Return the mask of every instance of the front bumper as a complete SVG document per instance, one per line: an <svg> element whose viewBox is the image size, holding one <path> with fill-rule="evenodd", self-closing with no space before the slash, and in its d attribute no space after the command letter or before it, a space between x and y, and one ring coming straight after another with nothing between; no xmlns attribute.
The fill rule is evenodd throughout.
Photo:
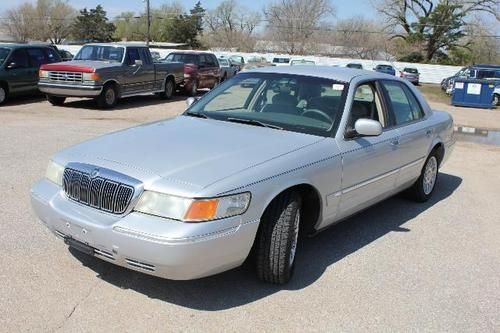
<svg viewBox="0 0 500 333"><path fill-rule="evenodd" d="M44 82L39 82L38 86L40 91L45 94L64 97L88 97L92 98L100 95L103 87L98 85L94 86L60 84Z"/></svg>
<svg viewBox="0 0 500 333"><path fill-rule="evenodd" d="M60 237L70 237L92 247L96 257L120 266L164 278L179 280L193 279L215 274L241 265L250 252L257 230L259 221L242 223L241 216L202 223L185 223L133 212L124 216L108 214L79 204L67 199L60 187L44 179L36 183L31 190L31 198L33 209L42 222L55 234Z"/></svg>

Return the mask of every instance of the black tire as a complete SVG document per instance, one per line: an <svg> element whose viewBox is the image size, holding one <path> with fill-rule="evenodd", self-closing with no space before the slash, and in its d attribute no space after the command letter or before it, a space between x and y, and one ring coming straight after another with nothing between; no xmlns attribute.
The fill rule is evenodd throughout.
<svg viewBox="0 0 500 333"><path fill-rule="evenodd" d="M0 105L4 104L7 101L8 97L8 91L6 87L4 85L0 84Z"/></svg>
<svg viewBox="0 0 500 333"><path fill-rule="evenodd" d="M62 106L64 103L66 99L65 97L61 97L49 95L46 95L47 101L51 104L55 106Z"/></svg>
<svg viewBox="0 0 500 333"><path fill-rule="evenodd" d="M492 104L494 106L500 106L500 95L498 94L494 94Z"/></svg>
<svg viewBox="0 0 500 333"><path fill-rule="evenodd" d="M191 86L191 87L187 92L188 96L193 97L195 97L197 95L198 87L198 82L196 81L194 81Z"/></svg>
<svg viewBox="0 0 500 333"><path fill-rule="evenodd" d="M161 99L163 99L167 100L171 99L174 93L175 89L175 81L170 78L166 80L164 91L162 91L159 95Z"/></svg>
<svg viewBox="0 0 500 333"><path fill-rule="evenodd" d="M118 98L117 90L114 84L109 84L105 85L100 95L96 98L97 106L102 109L108 109L112 108L117 104Z"/></svg>
<svg viewBox="0 0 500 333"><path fill-rule="evenodd" d="M434 191L436 184L438 180L439 170L439 159L436 151L432 151L428 157L422 169L421 173L419 177L412 187L407 190L407 194L411 197L410 198L418 202L424 202L428 201L431 197ZM426 179L426 171L430 164L434 164L435 170L435 174L433 177L434 180L430 189L427 187L426 182L428 182L428 179Z"/></svg>
<svg viewBox="0 0 500 333"><path fill-rule="evenodd" d="M220 81L221 83L225 81L227 79L227 75L226 72Z"/></svg>
<svg viewBox="0 0 500 333"><path fill-rule="evenodd" d="M288 282L293 274L300 221L301 201L300 195L294 191L289 191L281 194L273 200L262 216L260 228L256 240L256 268L258 278L263 281L275 284L284 284Z"/></svg>

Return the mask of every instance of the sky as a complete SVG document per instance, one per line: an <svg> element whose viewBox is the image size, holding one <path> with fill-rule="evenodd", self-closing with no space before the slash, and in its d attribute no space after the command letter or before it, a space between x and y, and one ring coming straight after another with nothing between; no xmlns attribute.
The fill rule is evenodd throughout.
<svg viewBox="0 0 500 333"><path fill-rule="evenodd" d="M69 0L69 4L78 9L86 8L94 8L100 3L107 12L108 17L112 18L124 11L132 11L137 13L144 11L145 3L141 0ZM374 12L369 0L331 0L336 7L338 19L343 19L355 16L363 16L370 17L370 13ZM261 11L268 1L264 0L255 0L249 1L239 0L239 3L249 8ZM3 16L5 11L25 1L20 0L15 1L0 0L0 16ZM211 9L216 7L222 0L201 0L202 6L206 9ZM187 10L193 7L197 0L182 0L181 2ZM150 0L151 7L158 7L162 4L172 2L165 0ZM35 0L26 0L30 2L35 2Z"/></svg>

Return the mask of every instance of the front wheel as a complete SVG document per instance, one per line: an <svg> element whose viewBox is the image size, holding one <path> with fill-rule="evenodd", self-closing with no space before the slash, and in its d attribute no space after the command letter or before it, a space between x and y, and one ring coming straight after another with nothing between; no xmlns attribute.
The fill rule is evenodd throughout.
<svg viewBox="0 0 500 333"><path fill-rule="evenodd" d="M173 80L171 79L167 79L165 85L165 90L160 93L160 97L161 99L165 99L167 100L172 98L175 89L175 85Z"/></svg>
<svg viewBox="0 0 500 333"><path fill-rule="evenodd" d="M46 96L48 102L53 105L56 106L62 106L64 103L66 99L65 97L61 97L49 95Z"/></svg>
<svg viewBox="0 0 500 333"><path fill-rule="evenodd" d="M420 202L425 202L429 200L432 195L434 191L438 176L438 172L439 164L437 154L433 151L428 157L419 177L412 187L408 191L410 195L415 201Z"/></svg>
<svg viewBox="0 0 500 333"><path fill-rule="evenodd" d="M273 201L262 216L260 229L256 242L256 264L258 278L263 281L275 284L286 284L290 279L293 272L298 240L301 210L301 198L298 192L290 191L281 194L276 198Z"/></svg>
<svg viewBox="0 0 500 333"><path fill-rule="evenodd" d="M500 106L500 95L498 94L494 94L492 104L494 106Z"/></svg>
<svg viewBox="0 0 500 333"><path fill-rule="evenodd" d="M115 106L118 100L117 91L114 85L112 84L107 84L103 89L101 93L96 99L97 104L99 108L103 109L107 109L111 108Z"/></svg>

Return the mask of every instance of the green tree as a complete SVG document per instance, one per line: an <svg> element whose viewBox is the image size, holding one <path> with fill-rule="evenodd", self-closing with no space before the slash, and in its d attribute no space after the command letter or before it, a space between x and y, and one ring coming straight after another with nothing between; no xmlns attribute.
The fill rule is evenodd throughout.
<svg viewBox="0 0 500 333"><path fill-rule="evenodd" d="M106 42L113 41L113 35L116 29L115 25L113 23L109 22L106 16L106 12L100 4L94 9L87 10L87 7L80 11L80 15L77 16L73 28L73 34L74 38L87 42Z"/></svg>
<svg viewBox="0 0 500 333"><path fill-rule="evenodd" d="M203 29L202 24L205 10L198 1L191 11L189 15L183 14L175 16L165 21L163 39L175 43L184 43L193 48L197 48L202 47L198 37L202 33Z"/></svg>

